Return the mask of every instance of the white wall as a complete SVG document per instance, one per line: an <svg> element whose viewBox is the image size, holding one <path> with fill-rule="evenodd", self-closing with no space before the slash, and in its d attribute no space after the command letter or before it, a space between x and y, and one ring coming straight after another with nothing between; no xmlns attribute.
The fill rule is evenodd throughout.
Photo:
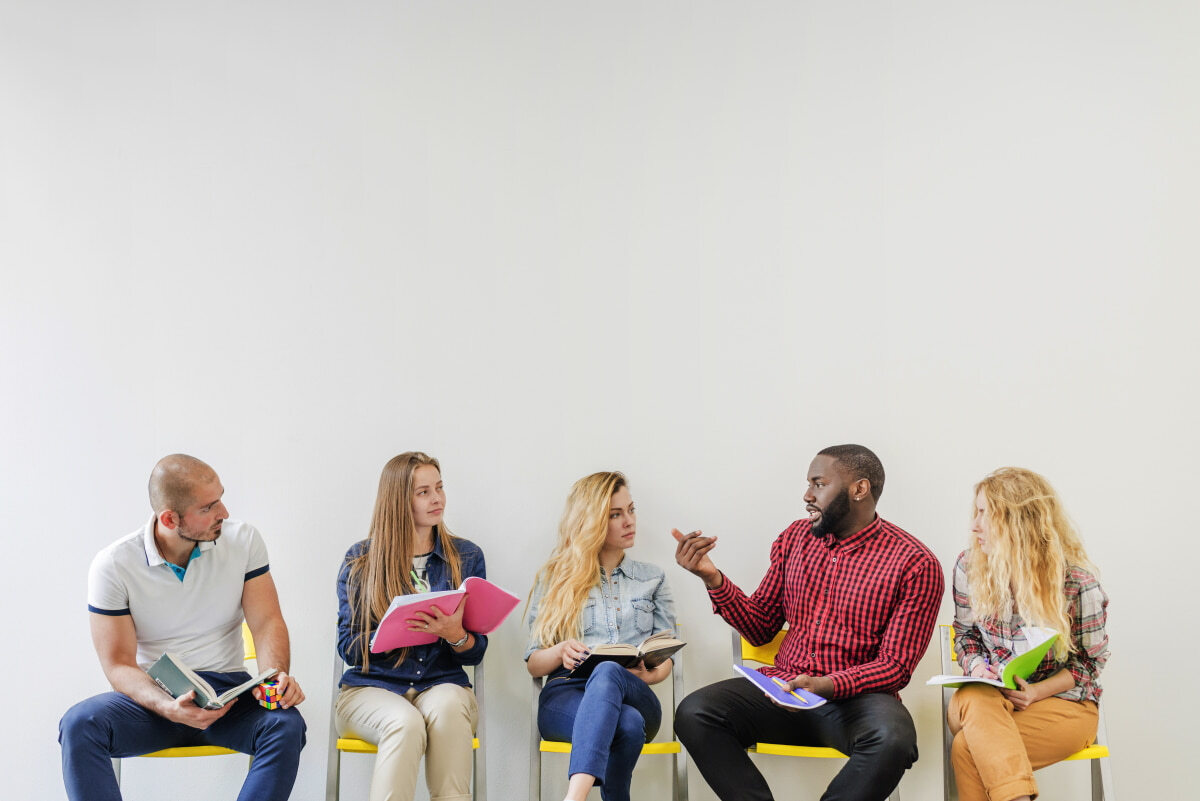
<svg viewBox="0 0 1200 801"><path fill-rule="evenodd" d="M1200 9L1172 2L949 3L649 3L13 2L0 3L0 427L0 505L9 530L0 572L9 656L0 665L8 712L0 749L7 798L62 799L56 720L74 699L106 688L86 636L85 573L94 552L144 520L147 471L165 452L193 452L219 469L230 509L265 531L294 646L311 735L294 799L323 797L336 568L346 546L364 535L380 466L400 450L423 448L444 461L451 526L486 549L491 577L522 593L547 552L569 483L593 469L625 469L641 509L638 557L668 565L689 637L689 686L725 677L726 634L697 581L673 565L669 527L701 527L722 537L717 562L745 588L761 577L772 536L802 513L802 476L814 451L848 440L873 446L889 470L881 513L924 539L948 566L964 542L972 482L997 465L1024 464L1052 477L1081 527L1112 599L1107 704L1118 790L1159 798L1185 797L1184 742L1191 742L1196 696L1173 677L1200 657L1190 630L1197 431L1191 412L1197 386L1196 329ZM495 636L489 655L490 789L497 800L524 797L528 697L517 622ZM940 794L939 716L928 656L903 698L919 723L922 758L901 785L907 799ZM132 797L156 797L167 780L177 801L234 796L242 767L226 764L215 792L195 765L141 764L126 769ZM1047 796L1082 790L1084 768L1060 765L1042 779ZM768 764L779 789L802 773L816 798L829 769ZM635 785L641 798L666 790L666 769L648 764ZM346 797L365 797L366 765L351 767ZM693 799L713 798L693 771Z"/></svg>

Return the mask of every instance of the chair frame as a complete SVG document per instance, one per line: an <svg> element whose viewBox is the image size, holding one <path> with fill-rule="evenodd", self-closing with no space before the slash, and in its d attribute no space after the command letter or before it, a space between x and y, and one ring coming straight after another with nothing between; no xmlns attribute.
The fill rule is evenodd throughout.
<svg viewBox="0 0 1200 801"><path fill-rule="evenodd" d="M184 758L231 755L236 755L240 754L248 757L247 767L253 764L253 755L247 755L232 749L219 746L208 745L167 748L130 758ZM248 662L256 659L256 649L248 626L243 620L241 628L244 650L243 662ZM118 787L122 777L122 758L110 758Z"/></svg>
<svg viewBox="0 0 1200 801"><path fill-rule="evenodd" d="M1096 740L1093 744L1067 757L1063 761L1090 761L1091 791L1091 801L1115 801L1110 764L1110 754L1103 705L1098 704L1098 723ZM956 688L942 686L941 691L943 756L944 796L945 801L959 801L951 754L953 735L949 730L948 713L950 700ZM959 668L954 648L954 632L951 624L939 624L941 672L948 675Z"/></svg>
<svg viewBox="0 0 1200 801"><path fill-rule="evenodd" d="M340 737L337 732L335 706L340 689L340 680L347 666L335 646L334 650L333 677L330 705L326 791L326 801L340 801L341 757L343 753L377 754L377 746L361 739ZM479 735L484 727L484 668L482 663L471 667L471 678L478 709L478 727L473 742L472 796L475 801L486 801L486 767L483 743Z"/></svg>
<svg viewBox="0 0 1200 801"><path fill-rule="evenodd" d="M538 720L538 701L544 682L544 677L532 677L529 781L529 801L541 801L542 785L542 753L571 754L571 743L543 740L539 737ZM688 801L687 766L687 751L674 733L672 725L670 740L645 743L641 755L669 755L673 760L672 783L672 796L675 801ZM681 650L672 655L673 664L671 677L672 713L672 723L675 708L684 696L684 670ZM676 637L680 633L676 626Z"/></svg>
<svg viewBox="0 0 1200 801"><path fill-rule="evenodd" d="M773 666L777 652L787 632L784 628L768 643L758 646L751 645L736 629L731 629L732 655L735 663L755 662L762 665ZM847 755L834 748L817 746L803 746L774 743L755 743L746 749L748 753L781 756L826 759L848 759ZM892 801L900 801L899 785L888 798Z"/></svg>

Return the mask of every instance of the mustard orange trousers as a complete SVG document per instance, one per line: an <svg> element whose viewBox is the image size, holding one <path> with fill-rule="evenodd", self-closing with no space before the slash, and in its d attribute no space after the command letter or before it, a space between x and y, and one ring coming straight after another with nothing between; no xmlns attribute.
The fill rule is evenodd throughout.
<svg viewBox="0 0 1200 801"><path fill-rule="evenodd" d="M1094 701L1074 701L1053 697L1036 702L1021 712L995 687L972 683L957 690L951 700L948 712L948 725L954 736L951 755L960 801L1009 801L1027 794L1036 799L1038 789L1032 771L1062 760L1094 742L1098 724L1098 707Z"/></svg>

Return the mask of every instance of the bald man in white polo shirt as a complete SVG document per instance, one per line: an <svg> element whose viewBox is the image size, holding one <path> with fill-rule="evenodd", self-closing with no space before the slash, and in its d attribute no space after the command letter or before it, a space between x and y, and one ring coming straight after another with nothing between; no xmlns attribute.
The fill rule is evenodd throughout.
<svg viewBox="0 0 1200 801"><path fill-rule="evenodd" d="M295 707L305 696L290 671L290 643L261 535L253 526L228 519L221 482L211 467L196 458L176 453L159 461L151 475L149 489L154 515L143 527L102 550L91 563L88 586L88 605L93 641L103 669L114 691L89 698L73 706L60 721L64 782L71 801L120 801L121 795L110 760L178 746L219 745L255 756L238 798L242 801L285 801L291 793L305 736L305 723ZM191 693L176 699L165 693L144 671L168 650L205 677L218 693L249 680L242 659L241 623L244 618L254 638L259 669L276 668L282 708L270 711L255 701L259 688L216 711L197 707Z"/></svg>

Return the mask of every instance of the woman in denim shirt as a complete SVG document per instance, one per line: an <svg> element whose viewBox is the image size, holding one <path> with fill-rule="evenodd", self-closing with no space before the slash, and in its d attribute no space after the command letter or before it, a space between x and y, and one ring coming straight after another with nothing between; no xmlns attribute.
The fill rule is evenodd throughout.
<svg viewBox="0 0 1200 801"><path fill-rule="evenodd" d="M527 621L532 633L525 657L530 675L549 677L539 699L538 726L544 740L572 742L567 801L583 801L593 784L599 784L604 801L628 801L633 769L645 743L652 739L661 724L661 706L649 686L669 677L673 663L670 659L652 670L639 663L628 669L611 662L600 663L587 679L572 678L569 673L588 656L590 646L608 643L639 644L654 633L675 631L673 601L662 568L626 558L624 551L633 545L636 532L636 513L624 475L605 471L582 478L572 488L560 526L557 546L538 574L530 598Z"/></svg>
<svg viewBox="0 0 1200 801"><path fill-rule="evenodd" d="M446 501L438 461L424 454L410 451L391 459L382 471L369 538L350 547L338 576L338 652L351 667L344 673L335 708L335 721L339 735L359 738L378 746L369 795L371 801L412 800L421 758L425 755L427 784L433 801L466 801L471 797L472 743L479 709L463 666L481 663L488 639L462 628L462 606L452 614L418 612L408 628L438 634L437 642L371 655L368 643L394 596L418 592L456 589L466 576L486 577L483 552L470 541L451 535L442 521Z"/></svg>

